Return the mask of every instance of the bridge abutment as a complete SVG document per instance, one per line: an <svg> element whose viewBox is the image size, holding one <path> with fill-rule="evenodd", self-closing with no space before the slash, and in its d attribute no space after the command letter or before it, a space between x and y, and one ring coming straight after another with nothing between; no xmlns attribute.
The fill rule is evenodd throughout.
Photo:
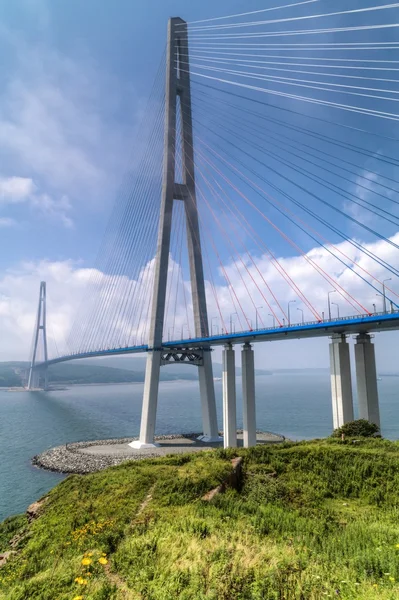
<svg viewBox="0 0 399 600"><path fill-rule="evenodd" d="M349 347L345 334L333 335L330 345L330 361L331 383L332 401L333 423L334 429L341 427L345 423L354 420L351 374Z"/></svg>
<svg viewBox="0 0 399 600"><path fill-rule="evenodd" d="M237 429L236 406L236 390L235 367L235 352L231 344L224 345L223 354L223 374L222 378L223 390L223 421L224 447L237 447Z"/></svg>
<svg viewBox="0 0 399 600"><path fill-rule="evenodd" d="M380 418L375 354L375 349L369 334L360 334L356 337L355 352L356 376L358 397L359 415L359 419L365 419L375 424L380 428Z"/></svg>
<svg viewBox="0 0 399 600"><path fill-rule="evenodd" d="M251 447L256 445L256 417L255 394L255 380L254 357L254 352L250 344L246 343L243 347L241 352L242 368L243 415L243 437L244 447Z"/></svg>

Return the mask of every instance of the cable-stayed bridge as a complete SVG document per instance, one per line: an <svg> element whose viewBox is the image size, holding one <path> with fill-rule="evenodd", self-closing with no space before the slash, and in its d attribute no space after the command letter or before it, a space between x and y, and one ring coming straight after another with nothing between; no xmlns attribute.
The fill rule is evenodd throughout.
<svg viewBox="0 0 399 600"><path fill-rule="evenodd" d="M360 416L380 424L375 356L370 332L399 328L398 146L399 138L397 103L399 99L397 19L399 4L373 5L350 9L321 11L324 0L311 0L190 23L176 17L169 21L167 43L134 146L131 171L120 189L94 268L85 270L86 290L70 331L47 337L46 284L41 282L28 389L46 388L48 365L88 357L147 352L147 363L139 447L154 443L160 366L177 363L198 366L204 440L218 440L211 348L223 345L224 445L236 445L235 345L242 344L244 443L248 446L256 442L254 342L324 336L331 337L330 356L334 427L354 419L348 335L356 334L355 359Z"/></svg>

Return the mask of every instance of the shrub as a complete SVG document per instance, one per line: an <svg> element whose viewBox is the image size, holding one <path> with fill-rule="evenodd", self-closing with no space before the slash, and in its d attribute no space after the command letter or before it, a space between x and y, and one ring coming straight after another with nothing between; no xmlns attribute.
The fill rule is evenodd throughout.
<svg viewBox="0 0 399 600"><path fill-rule="evenodd" d="M331 437L341 437L343 433L345 436L352 437L379 437L380 432L379 427L375 424L370 422L365 419L361 419L353 421L344 424L339 428L334 430Z"/></svg>

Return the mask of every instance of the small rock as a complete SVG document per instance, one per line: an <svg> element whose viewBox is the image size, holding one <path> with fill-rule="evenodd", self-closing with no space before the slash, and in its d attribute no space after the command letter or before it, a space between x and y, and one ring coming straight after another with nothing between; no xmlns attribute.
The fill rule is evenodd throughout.
<svg viewBox="0 0 399 600"><path fill-rule="evenodd" d="M28 508L26 512L27 512L28 522L31 523L31 522L39 517L43 505L47 498L44 498L43 500L32 503Z"/></svg>
<svg viewBox="0 0 399 600"><path fill-rule="evenodd" d="M4 566L9 559L12 555L16 554L16 552L14 551L7 551L3 553L0 553L0 567Z"/></svg>

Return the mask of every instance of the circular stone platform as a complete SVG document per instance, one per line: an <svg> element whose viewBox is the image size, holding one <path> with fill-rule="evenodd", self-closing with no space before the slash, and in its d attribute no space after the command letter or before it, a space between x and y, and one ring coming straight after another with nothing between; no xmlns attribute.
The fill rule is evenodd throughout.
<svg viewBox="0 0 399 600"><path fill-rule="evenodd" d="M108 467L117 465L127 460L139 460L145 458L151 458L173 454L209 450L223 446L223 441L210 443L198 441L199 433L193 434L181 434L158 436L154 438L159 446L152 448L135 449L127 445L138 438L130 438L76 442L49 449L33 458L32 463L37 466L48 470L65 473L85 474L95 472ZM285 440L284 436L268 432L257 432L257 444L280 443ZM243 432L238 430L238 446L243 447Z"/></svg>

